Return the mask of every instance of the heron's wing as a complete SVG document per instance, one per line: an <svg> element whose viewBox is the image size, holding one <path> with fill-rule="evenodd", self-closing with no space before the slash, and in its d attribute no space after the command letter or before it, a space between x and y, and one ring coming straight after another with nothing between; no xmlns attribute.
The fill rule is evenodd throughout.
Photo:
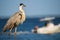
<svg viewBox="0 0 60 40"><path fill-rule="evenodd" d="M17 12L9 18L8 23L13 22L13 23L20 19L22 16L21 12Z"/></svg>
<svg viewBox="0 0 60 40"><path fill-rule="evenodd" d="M21 12L20 10L19 12L17 12L13 15L10 17L16 16L18 13L18 15L22 13Z"/></svg>
<svg viewBox="0 0 60 40"><path fill-rule="evenodd" d="M17 12L12 16L11 16L4 27L4 31L5 30L9 28L10 28L11 24L13 23L14 25L15 22L20 22L21 14L21 12ZM18 20L19 21L17 21L17 20Z"/></svg>

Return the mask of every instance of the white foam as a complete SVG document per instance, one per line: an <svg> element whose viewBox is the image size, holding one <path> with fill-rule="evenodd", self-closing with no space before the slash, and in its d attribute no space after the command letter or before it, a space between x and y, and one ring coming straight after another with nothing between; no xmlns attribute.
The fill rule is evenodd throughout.
<svg viewBox="0 0 60 40"><path fill-rule="evenodd" d="M24 31L22 31L16 32L16 35L23 34L29 34L31 32L27 31L22 32ZM14 33L10 33L13 35L14 35Z"/></svg>

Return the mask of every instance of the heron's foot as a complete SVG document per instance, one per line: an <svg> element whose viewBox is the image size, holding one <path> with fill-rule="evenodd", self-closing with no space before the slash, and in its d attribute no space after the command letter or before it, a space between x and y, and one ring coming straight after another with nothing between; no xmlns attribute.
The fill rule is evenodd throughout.
<svg viewBox="0 0 60 40"><path fill-rule="evenodd" d="M11 32L7 33L10 35L11 35Z"/></svg>
<svg viewBox="0 0 60 40"><path fill-rule="evenodd" d="M14 35L16 35L16 32L14 32Z"/></svg>

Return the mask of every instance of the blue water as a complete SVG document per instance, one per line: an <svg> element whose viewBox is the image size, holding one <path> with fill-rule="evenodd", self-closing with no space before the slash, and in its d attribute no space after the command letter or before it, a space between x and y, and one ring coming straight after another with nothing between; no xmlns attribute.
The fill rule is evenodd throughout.
<svg viewBox="0 0 60 40"><path fill-rule="evenodd" d="M45 25L45 22L40 22L40 20L39 22L40 18L27 18L25 22L21 25L18 26L17 32L21 31L24 32L20 34L15 36L13 35L9 35L5 33L2 34L1 31L2 33L3 28L6 23L8 19L7 18L5 19L0 19L0 40L60 40L60 33L50 34L36 34L31 32L31 31L37 24L40 28L41 27ZM60 18L57 18L53 20L53 23L56 25L60 23ZM26 31L30 32L28 33L23 33ZM11 32L14 32L14 28L13 31ZM8 29L7 33L9 31Z"/></svg>

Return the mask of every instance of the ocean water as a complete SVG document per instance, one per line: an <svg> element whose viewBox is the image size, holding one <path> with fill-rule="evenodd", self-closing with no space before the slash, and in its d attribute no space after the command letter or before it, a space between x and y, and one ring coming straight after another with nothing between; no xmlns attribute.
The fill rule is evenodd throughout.
<svg viewBox="0 0 60 40"><path fill-rule="evenodd" d="M5 19L0 19L0 40L60 40L60 33L48 34L36 34L31 32L31 31L37 24L40 28L41 27L45 25L45 22L40 22L40 18L27 18L25 22L22 24L18 26L17 33L20 33L15 35L15 36L11 34L10 36L8 33L2 33L3 28L6 23L8 19L7 18ZM56 25L60 23L60 18L57 18L52 21L52 22ZM14 29L11 31L14 32ZM8 29L7 32L9 31Z"/></svg>

